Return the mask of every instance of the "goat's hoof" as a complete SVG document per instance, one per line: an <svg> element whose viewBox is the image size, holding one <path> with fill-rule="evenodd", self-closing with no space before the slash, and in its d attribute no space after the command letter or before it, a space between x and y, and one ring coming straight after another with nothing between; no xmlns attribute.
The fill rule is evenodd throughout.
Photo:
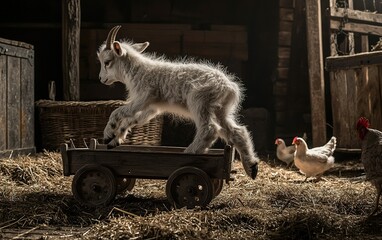
<svg viewBox="0 0 382 240"><path fill-rule="evenodd" d="M250 167L251 169L251 178L254 179L256 178L258 171L258 164L257 163Z"/></svg>
<svg viewBox="0 0 382 240"><path fill-rule="evenodd" d="M116 147L120 145L119 141L115 138L113 139L108 143L107 144L107 149L111 149Z"/></svg>
<svg viewBox="0 0 382 240"><path fill-rule="evenodd" d="M104 144L108 144L114 139L112 138L104 138L103 141Z"/></svg>
<svg viewBox="0 0 382 240"><path fill-rule="evenodd" d="M107 144L107 149L112 149L118 146L120 144L115 145L117 144L108 143L110 144Z"/></svg>

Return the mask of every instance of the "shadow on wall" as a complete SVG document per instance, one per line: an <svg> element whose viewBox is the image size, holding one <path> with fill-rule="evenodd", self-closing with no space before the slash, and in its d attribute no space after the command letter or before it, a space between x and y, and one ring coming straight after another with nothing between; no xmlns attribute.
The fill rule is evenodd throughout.
<svg viewBox="0 0 382 240"><path fill-rule="evenodd" d="M269 125L270 119L269 112L264 108L246 108L241 113L241 118L242 116L241 122L245 124L247 128L251 133L256 152L263 153L267 151L269 147Z"/></svg>

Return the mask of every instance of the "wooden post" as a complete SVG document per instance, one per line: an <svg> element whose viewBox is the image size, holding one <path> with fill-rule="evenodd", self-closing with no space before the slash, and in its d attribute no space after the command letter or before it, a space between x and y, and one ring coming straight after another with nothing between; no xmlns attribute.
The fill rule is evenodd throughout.
<svg viewBox="0 0 382 240"><path fill-rule="evenodd" d="M63 94L64 100L69 101L78 101L80 98L80 86L79 63L80 33L80 24L81 20L80 15L80 0L62 0L62 51L63 73Z"/></svg>
<svg viewBox="0 0 382 240"><path fill-rule="evenodd" d="M353 32L349 32L348 34L349 48L349 55L354 55L355 53L355 45L354 34ZM353 0L348 0L348 6L349 4L348 8L350 9L353 9Z"/></svg>
<svg viewBox="0 0 382 240"><path fill-rule="evenodd" d="M323 59L322 36L321 13L321 5L320 1L312 0L306 0L307 38L308 61L309 71L310 92L312 124L312 134L313 146L318 146L324 144L326 141L326 121L325 98L325 91Z"/></svg>
<svg viewBox="0 0 382 240"><path fill-rule="evenodd" d="M332 31L330 35L330 42L331 56L338 56L337 47L337 35L336 33ZM336 5L336 0L330 0L330 10L334 8Z"/></svg>

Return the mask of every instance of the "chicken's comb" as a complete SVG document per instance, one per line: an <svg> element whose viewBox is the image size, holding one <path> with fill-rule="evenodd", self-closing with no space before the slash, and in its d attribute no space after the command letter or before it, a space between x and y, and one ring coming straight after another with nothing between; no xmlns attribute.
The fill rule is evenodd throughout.
<svg viewBox="0 0 382 240"><path fill-rule="evenodd" d="M299 138L297 136L295 137L294 138L292 142L293 145L297 140Z"/></svg>
<svg viewBox="0 0 382 240"><path fill-rule="evenodd" d="M367 128L369 128L370 124L368 119L364 117L360 117L357 123L357 124L356 128L359 129L362 127Z"/></svg>

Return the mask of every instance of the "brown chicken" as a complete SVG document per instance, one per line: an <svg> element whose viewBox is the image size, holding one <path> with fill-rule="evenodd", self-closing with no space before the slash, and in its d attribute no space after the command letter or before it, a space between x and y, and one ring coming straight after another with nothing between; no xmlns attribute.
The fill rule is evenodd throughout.
<svg viewBox="0 0 382 240"><path fill-rule="evenodd" d="M376 189L377 193L375 204L375 208L370 215L374 215L378 210L379 202L382 190L382 132L378 130L370 128L369 120L361 116L357 123L357 130L359 138L362 140L361 153L361 159L366 175L366 180L370 181L374 185Z"/></svg>
<svg viewBox="0 0 382 240"><path fill-rule="evenodd" d="M295 166L299 169L301 173L305 174L306 178L305 178L304 182L310 177L316 177L316 181L320 180L323 173L334 166L334 157L332 156L336 147L336 139L334 136L323 146L309 149L304 139L297 137L294 138L292 144L296 145L296 151L294 157L294 162Z"/></svg>
<svg viewBox="0 0 382 240"><path fill-rule="evenodd" d="M278 138L275 140L275 144L277 145L276 151L276 155L278 159L286 163L288 168L289 167L293 164L294 157L294 153L296 149L295 145L287 146L286 145L284 140L280 138Z"/></svg>

